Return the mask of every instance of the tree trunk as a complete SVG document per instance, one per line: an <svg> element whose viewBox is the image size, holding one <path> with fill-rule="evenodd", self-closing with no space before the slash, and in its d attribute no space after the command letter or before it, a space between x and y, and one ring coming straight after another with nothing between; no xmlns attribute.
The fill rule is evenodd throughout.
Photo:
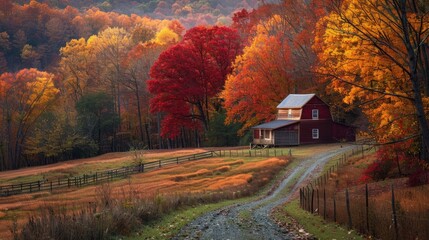
<svg viewBox="0 0 429 240"><path fill-rule="evenodd" d="M145 123L145 129L147 141L147 147L150 149L152 149L151 138L150 134L150 130L149 123Z"/></svg>
<svg viewBox="0 0 429 240"><path fill-rule="evenodd" d="M406 9L406 0L399 0L398 3L398 11L401 22L402 27L404 34L403 41L405 45L407 50L408 60L409 76L412 83L412 87L414 94L414 99L413 103L416 110L417 117L421 132L422 138L423 148L421 149L422 153L422 157L427 161L429 160L429 128L424 109L423 104L421 93L422 91L417 72L417 61L418 61L415 50L419 50L419 46L413 47L412 42L410 38L409 25ZM417 43L418 45L421 43Z"/></svg>
<svg viewBox="0 0 429 240"><path fill-rule="evenodd" d="M137 103L138 116L139 128L140 135L140 139L143 143L144 139L143 126L142 120L141 107L140 100L139 89L136 79L134 83L135 85L135 95Z"/></svg>

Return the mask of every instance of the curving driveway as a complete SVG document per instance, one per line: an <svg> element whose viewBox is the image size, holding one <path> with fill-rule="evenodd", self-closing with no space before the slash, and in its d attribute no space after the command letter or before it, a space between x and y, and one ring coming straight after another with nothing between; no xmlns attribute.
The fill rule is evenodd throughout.
<svg viewBox="0 0 429 240"><path fill-rule="evenodd" d="M285 173L283 180L272 193L258 200L246 203L229 206L206 214L198 218L184 227L174 239L249 239L247 240L256 239L295 239L294 234L285 229L280 228L276 223L271 220L269 216L271 211L277 206L284 203L289 200L301 184L310 179L312 175L318 174L321 170L323 166L330 158L349 150L352 146L342 147L339 146L335 149L326 150L323 152L319 152L311 156L304 157L297 166Z"/></svg>

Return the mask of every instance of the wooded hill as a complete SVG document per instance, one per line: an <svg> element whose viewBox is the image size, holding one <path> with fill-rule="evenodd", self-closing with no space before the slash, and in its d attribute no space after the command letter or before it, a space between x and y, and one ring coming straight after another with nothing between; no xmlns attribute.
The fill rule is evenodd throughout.
<svg viewBox="0 0 429 240"><path fill-rule="evenodd" d="M124 1L116 0L104 1L92 0L88 1L80 0L72 0L74 1L64 0L55 1L49 0L40 0L39 2L48 4L49 6L63 9L69 6L79 9L88 9L96 7L103 11L108 12L112 11L125 14L131 14L144 15L156 19L178 19L182 24L188 28L195 26L208 24L212 25L220 23L227 24L231 24L231 14L239 10L244 9L250 10L258 6L258 0L204 0L200 1L190 0L148 0ZM23 5L31 1L15 1Z"/></svg>

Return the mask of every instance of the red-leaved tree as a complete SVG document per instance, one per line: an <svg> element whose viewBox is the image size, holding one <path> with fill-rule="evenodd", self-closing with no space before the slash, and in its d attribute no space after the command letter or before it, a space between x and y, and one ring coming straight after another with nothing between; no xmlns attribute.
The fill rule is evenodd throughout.
<svg viewBox="0 0 429 240"><path fill-rule="evenodd" d="M218 95L224 85L226 77L231 71L231 63L240 52L242 48L240 38L236 31L227 27L204 27L200 26L188 30L182 41L163 52L153 66L150 72L151 79L148 83L149 90L154 96L151 102L151 112L163 112L166 115L162 122L162 135L168 137L174 137L178 135L182 127L193 129L199 128L207 130L209 127L212 114L220 109L221 105Z"/></svg>

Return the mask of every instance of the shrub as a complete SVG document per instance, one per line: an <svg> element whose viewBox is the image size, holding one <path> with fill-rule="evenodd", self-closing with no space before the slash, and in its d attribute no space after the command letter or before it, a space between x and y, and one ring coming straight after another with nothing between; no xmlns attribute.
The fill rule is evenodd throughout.
<svg viewBox="0 0 429 240"><path fill-rule="evenodd" d="M363 172L363 176L360 179L360 181L367 181L370 179L377 181L386 179L387 178L389 173L392 168L392 161L388 160L377 160L369 165L367 169Z"/></svg>
<svg viewBox="0 0 429 240"><path fill-rule="evenodd" d="M423 185L429 183L428 178L429 180L429 172L422 169L417 169L415 172L408 177L408 185L412 187L414 186L418 186Z"/></svg>

